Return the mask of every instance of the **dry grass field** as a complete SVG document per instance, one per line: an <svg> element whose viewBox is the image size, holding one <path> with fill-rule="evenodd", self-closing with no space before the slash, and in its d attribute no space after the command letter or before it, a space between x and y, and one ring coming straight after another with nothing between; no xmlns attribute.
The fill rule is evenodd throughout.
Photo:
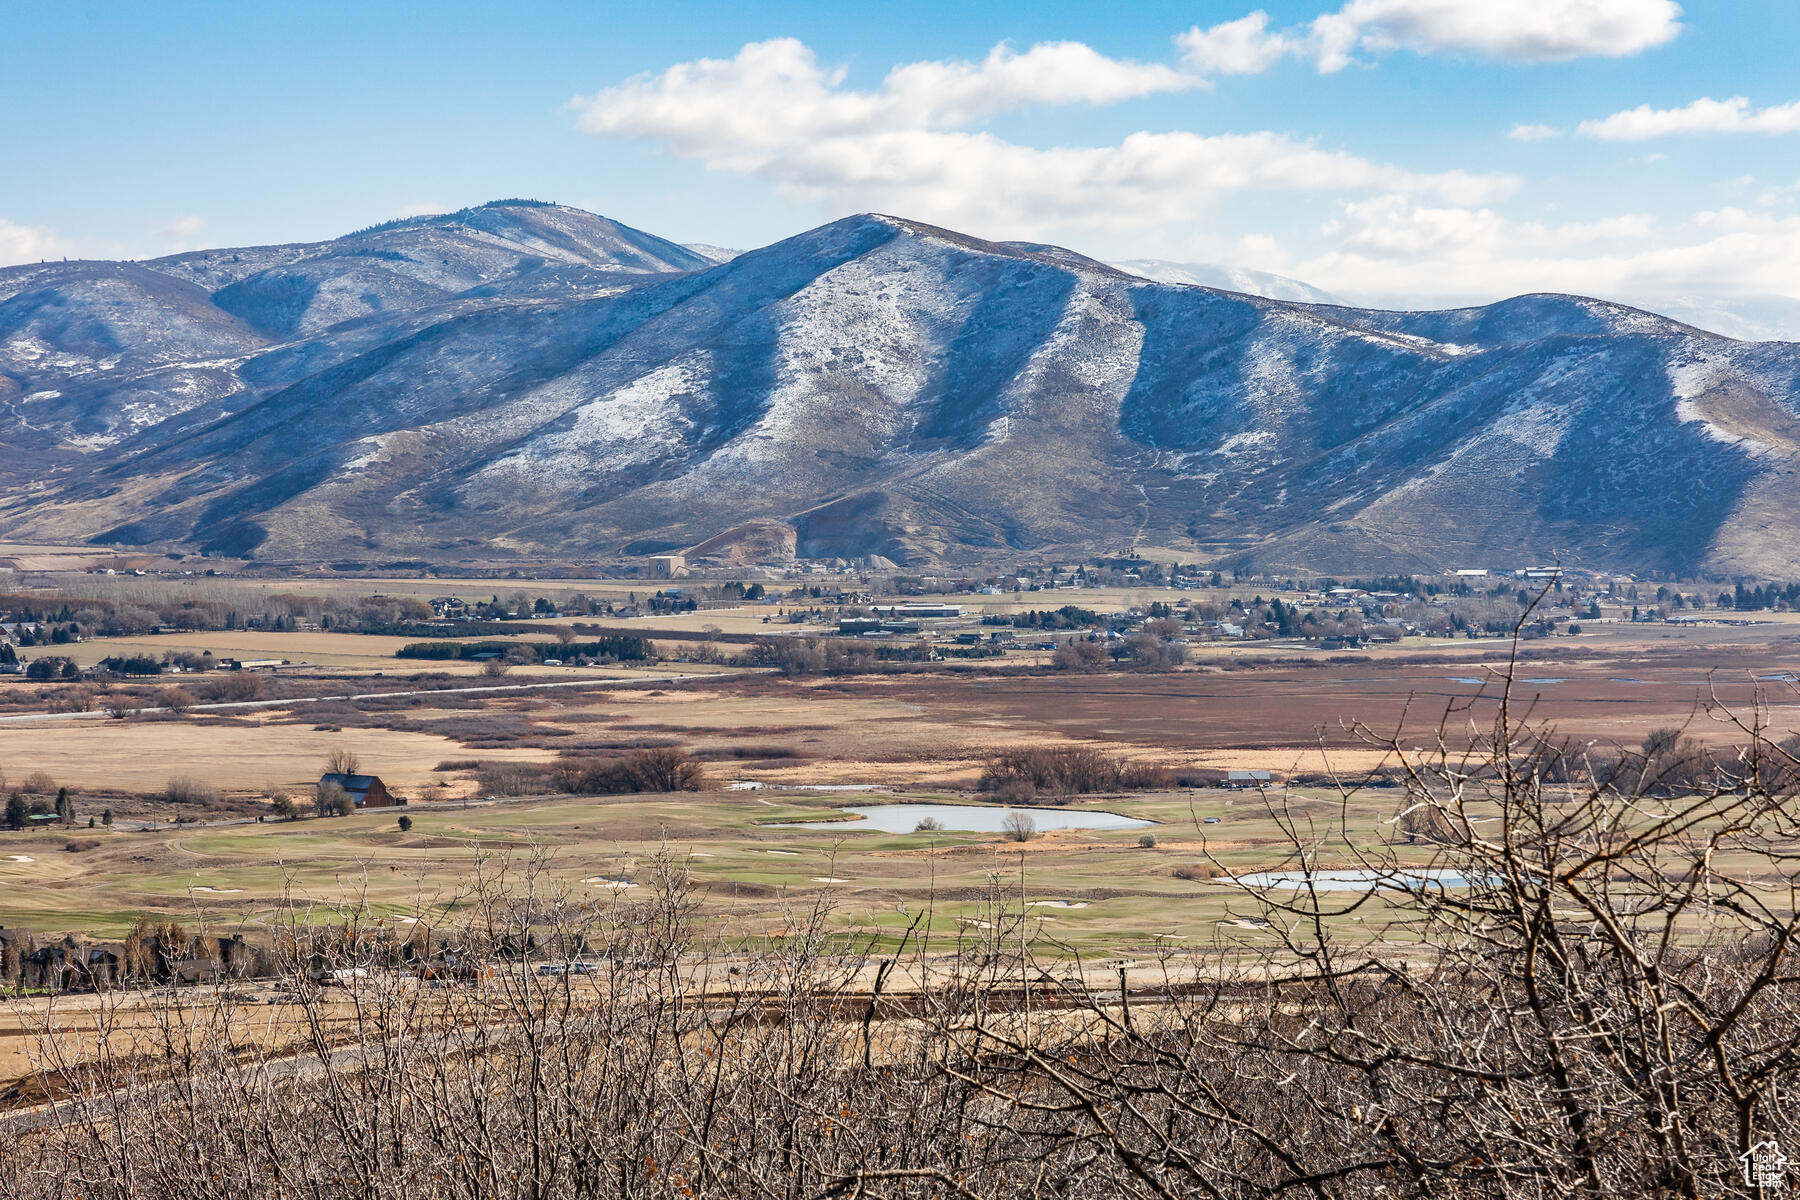
<svg viewBox="0 0 1800 1200"><path fill-rule="evenodd" d="M143 912L255 926L285 893L333 901L360 890L378 914L454 893L482 854L551 852L559 876L606 899L630 895L587 880L627 878L664 839L691 862L717 927L747 934L775 923L784 907L829 890L843 928L883 936L932 901L934 929L954 932L995 878L1035 898L1083 906L1035 909L1041 929L1088 953L1143 954L1160 944L1202 945L1227 926L1230 886L1173 874L1213 853L1234 869L1278 865L1280 833L1243 793L1153 793L1081 801L1157 821L1155 848L1138 848L1136 832L1050 834L1020 848L993 835L776 830L771 822L831 812L845 798L783 789L863 785L908 798L968 797L997 749L1075 745L1165 766L1361 773L1383 759L1351 723L1423 745L1447 711L1459 730L1507 657L1505 642L1411 639L1398 646L1344 653L1286 644L1208 643L1189 667L1166 673L1053 674L1022 655L910 673L799 679L715 669L679 663L588 671L522 666L503 680L453 679L454 686L593 680L590 688L311 704L121 721L92 712L67 719L0 722L0 769L15 783L38 771L73 789L81 823L122 792L153 793L179 774L246 798L276 786L303 795L332 749L347 748L413 803L404 835L389 811L340 819L96 831L99 847L71 853L66 832L0 833L0 923L43 930L118 933ZM1527 643L1517 698L1566 737L1632 747L1651 729L1684 725L1701 740L1726 743L1735 735L1704 710L1712 699L1747 713L1760 702L1776 738L1800 728L1800 629L1785 615L1752 626L1683 628L1591 623L1584 635ZM704 759L712 790L692 796L514 799L463 807L486 792L471 764L547 763L566 753L602 754L676 745ZM111 654L179 650L314 663L319 686L354 692L446 668L391 657L405 639L344 634L234 632L86 641L69 648L83 664ZM467 594L602 594L603 580L232 580L230 587ZM1004 611L1068 603L1117 608L1175 595L1140 589L959 598L970 607ZM633 621L634 629L767 631L760 606ZM1350 815L1353 839L1388 839L1392 795L1371 790ZM1326 813L1325 792L1295 790L1310 817ZM724 790L732 782L763 783L762 792ZM645 584L610 582L621 598Z"/></svg>
<svg viewBox="0 0 1800 1200"><path fill-rule="evenodd" d="M285 901L317 902L322 916L342 905L390 921L452 902L481 860L549 854L550 876L597 903L627 900L661 846L688 862L716 932L729 940L781 925L792 908L829 895L838 929L876 935L897 933L928 907L932 933L952 936L979 912L984 891L995 884L1011 899L1023 895L1044 935L1093 955L1145 954L1164 942L1210 944L1242 894L1228 882L1175 876L1216 859L1233 870L1276 868L1286 856L1280 831L1255 794L1202 791L1091 798L1078 805L1154 821L1155 847L1138 845L1143 829L1047 832L1022 845L991 833L861 831L853 820L829 830L783 828L785 822L835 818L844 804L947 799L943 794L824 795L715 792L675 796L529 799L491 803L413 805L411 831L401 832L392 811L322 819L103 833L99 847L75 855L62 849L68 837L39 832L7 838L0 860L0 924L45 931L75 928L117 937L138 914L157 914L232 930L258 927ZM1357 809L1358 837L1379 839L1391 796L1372 796ZM1298 792L1282 801L1316 820L1333 816L1336 804Z"/></svg>
<svg viewBox="0 0 1800 1200"><path fill-rule="evenodd" d="M192 774L230 792L304 783L331 746L348 743L370 767L406 789L444 780L433 768L445 759L546 761L561 751L672 742L719 758L714 775L789 784L969 785L987 756L1005 745L1085 744L1175 766L1313 771L1366 769L1378 760L1348 724L1425 739L1444 715L1493 687L1507 648L1492 640L1353 654L1242 653L1167 674L1054 675L1017 667L808 680L756 675L670 683L670 676L717 670L689 664L590 672L593 678L632 684L467 697L321 705L149 721L72 720L0 723L0 768L15 780L40 769L68 786L152 790L173 774ZM1713 699L1745 713L1761 698L1777 736L1800 728L1800 695L1788 680L1800 672L1800 640L1767 636L1790 625L1682 631L1678 635L1533 643L1517 695L1569 737L1633 746L1650 729L1682 724L1703 741L1732 735L1703 711ZM413 662L380 657L390 640L349 634L183 634L181 641L292 657L306 651L343 661L346 683L380 663L396 688ZM572 669L539 667L470 686L582 679ZM174 637L81 643L76 650L94 658L122 641L169 642ZM1738 644L1720 644L1720 634L1740 634Z"/></svg>
<svg viewBox="0 0 1800 1200"><path fill-rule="evenodd" d="M184 775L232 792L257 791L272 785L294 791L312 786L327 755L338 746L353 743L365 770L382 776L391 786L407 792L441 780L431 769L442 760L470 757L465 745L440 735L382 729L360 729L350 738L332 727L282 722L260 714L251 716L155 721L87 721L7 727L0 734L8 775L21 778L27 771L45 771L62 785L80 789L160 790L172 776ZM488 749L480 757L505 761L543 761L553 757L553 751L533 749Z"/></svg>

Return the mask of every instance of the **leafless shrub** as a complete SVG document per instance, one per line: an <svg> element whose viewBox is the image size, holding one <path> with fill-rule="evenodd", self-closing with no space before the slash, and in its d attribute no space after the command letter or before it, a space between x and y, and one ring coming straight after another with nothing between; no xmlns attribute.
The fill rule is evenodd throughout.
<svg viewBox="0 0 1800 1200"><path fill-rule="evenodd" d="M1075 672L1090 672L1104 670L1109 660L1105 646L1099 643L1080 640L1070 640L1059 645L1052 656L1052 666L1059 670Z"/></svg>
<svg viewBox="0 0 1800 1200"><path fill-rule="evenodd" d="M191 709L195 701L193 696L182 687L167 687L158 691L156 695L156 704L177 716Z"/></svg>
<svg viewBox="0 0 1800 1200"><path fill-rule="evenodd" d="M702 764L687 751L674 747L655 747L634 751L620 758L572 757L559 760L551 770L558 789L573 794L611 794L616 793L700 791L708 785Z"/></svg>
<svg viewBox="0 0 1800 1200"><path fill-rule="evenodd" d="M231 671L210 679L205 684L205 693L210 700L217 702L243 702L253 700L261 696L265 689L264 677L254 672L244 671Z"/></svg>
<svg viewBox="0 0 1800 1200"><path fill-rule="evenodd" d="M1039 834L1035 819L1030 814L1019 811L1011 811L1004 816L1001 826L1003 832L1008 839L1021 843L1032 840Z"/></svg>
<svg viewBox="0 0 1800 1200"><path fill-rule="evenodd" d="M1014 778L1000 783L991 790L991 798L998 803L1012 805L1029 803L1037 799L1037 790L1030 780Z"/></svg>
<svg viewBox="0 0 1800 1200"><path fill-rule="evenodd" d="M1119 767L1116 786L1119 790L1136 791L1162 790L1177 786L1175 772L1166 766L1146 763L1125 763Z"/></svg>
<svg viewBox="0 0 1800 1200"><path fill-rule="evenodd" d="M920 819L914 826L914 832L934 832L943 830L943 824L938 818L927 816Z"/></svg>
<svg viewBox="0 0 1800 1200"><path fill-rule="evenodd" d="M1457 841L1460 835L1448 815L1437 806L1425 801L1415 801L1413 797L1408 797L1408 802L1396 818L1395 824L1408 842L1423 840L1449 845Z"/></svg>
<svg viewBox="0 0 1800 1200"><path fill-rule="evenodd" d="M1161 765L1130 762L1085 746L1023 748L1003 751L989 757L978 784L981 790L997 792L1007 785L1018 783L1029 785L1033 794L1064 795L1123 790L1151 790L1174 786L1175 772Z"/></svg>
<svg viewBox="0 0 1800 1200"><path fill-rule="evenodd" d="M503 762L483 762L477 772L477 786L482 793L500 796L515 796L539 793L549 789L542 768L534 764Z"/></svg>
<svg viewBox="0 0 1800 1200"><path fill-rule="evenodd" d="M345 789L335 781L322 781L314 786L314 806L315 814L320 817L344 815L346 808L353 809L354 805Z"/></svg>
<svg viewBox="0 0 1800 1200"><path fill-rule="evenodd" d="M203 807L217 804L221 798L219 790L209 782L186 776L176 776L168 779L161 797L170 805Z"/></svg>
<svg viewBox="0 0 1800 1200"><path fill-rule="evenodd" d="M97 690L87 685L74 685L59 689L50 696L46 704L47 712L85 712L92 711L96 702Z"/></svg>

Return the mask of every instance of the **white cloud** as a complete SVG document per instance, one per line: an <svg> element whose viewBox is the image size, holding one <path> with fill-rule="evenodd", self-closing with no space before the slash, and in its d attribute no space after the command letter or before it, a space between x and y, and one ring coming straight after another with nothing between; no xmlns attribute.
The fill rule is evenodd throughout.
<svg viewBox="0 0 1800 1200"><path fill-rule="evenodd" d="M1401 195L1385 195L1343 205L1343 217L1328 223L1323 231L1348 249L1393 257L1431 257L1447 259L1535 250L1566 250L1595 243L1640 240L1654 232L1655 218L1645 214L1629 214L1594 222L1549 225L1539 222L1515 222L1486 209L1436 208L1418 205Z"/></svg>
<svg viewBox="0 0 1800 1200"><path fill-rule="evenodd" d="M1019 238L1052 229L1127 228L1193 219L1199 209L1224 193L1260 190L1306 190L1428 192L1454 204L1479 204L1516 186L1510 177L1460 172L1416 173L1272 132L1218 135L1136 132L1108 146L1033 148L966 127L990 114L1034 104L1101 103L1200 85L1196 77L1166 67L1120 62L1068 43L1034 47L1021 55L1001 46L980 63L919 63L894 69L875 92L847 89L843 69L823 66L803 43L786 39L747 45L733 59L684 63L571 102L582 130L596 135L645 138L714 169L757 175L792 198L843 207L883 209L972 231Z"/></svg>
<svg viewBox="0 0 1800 1200"><path fill-rule="evenodd" d="M1507 134L1510 139L1523 142L1536 142L1560 137L1562 131L1555 127L1541 124L1515 124Z"/></svg>
<svg viewBox="0 0 1800 1200"><path fill-rule="evenodd" d="M1655 109L1645 105L1615 113L1603 119L1584 121L1578 131L1586 136L1611 141L1640 141L1673 134L1694 133L1788 133L1800 131L1800 101L1758 109L1753 108L1747 98L1740 96L1721 101L1703 97L1676 109Z"/></svg>
<svg viewBox="0 0 1800 1200"><path fill-rule="evenodd" d="M1428 207L1397 195L1346 204L1340 217L1324 229L1334 247L1292 268L1292 273L1313 285L1360 298L1404 305L1487 301L1525 292L1558 291L1618 299L1654 308L1664 298L1695 295L1800 297L1800 216L1781 217L1729 208L1699 213L1676 229L1664 230L1648 215L1630 214L1593 222L1552 225L1511 220L1486 209Z"/></svg>
<svg viewBox="0 0 1800 1200"><path fill-rule="evenodd" d="M63 255L67 250L48 229L22 225L0 218L0 266L31 262Z"/></svg>
<svg viewBox="0 0 1800 1200"><path fill-rule="evenodd" d="M860 92L844 88L845 69L821 67L811 49L794 38L747 44L733 59L704 59L676 65L659 75L643 75L573 103L587 133L656 137L679 153L711 157L733 145L743 148L731 161L757 161L771 149L803 140L885 132L956 128L1002 112L1035 104L1081 103L1105 104L1142 96L1203 86L1205 81L1167 66L1109 59L1078 43L1046 43L1019 54L1001 44L981 62L922 62L893 68L877 92Z"/></svg>
<svg viewBox="0 0 1800 1200"><path fill-rule="evenodd" d="M1333 71L1348 65L1354 52L1403 49L1418 53L1468 53L1519 63L1559 61L1588 56L1619 57L1669 42L1679 33L1681 9L1673 0L1352 0L1337 12L1319 17L1311 24L1320 70Z"/></svg>
<svg viewBox="0 0 1800 1200"><path fill-rule="evenodd" d="M182 240L192 238L200 234L206 227L206 220L196 215L189 215L175 219L155 230L155 235L160 238Z"/></svg>
<svg viewBox="0 0 1800 1200"><path fill-rule="evenodd" d="M901 120L948 127L966 124L999 113L1032 105L1072 103L1109 104L1157 93L1184 91L1205 85L1201 79L1165 65L1111 59L1078 42L1039 43L1020 55L1004 44L995 47L981 63L923 61L891 70L879 94ZM792 46L812 55L796 42Z"/></svg>
<svg viewBox="0 0 1800 1200"><path fill-rule="evenodd" d="M1242 18L1222 23L1203 30L1196 26L1174 38L1186 63L1200 73L1224 75L1256 74L1267 70L1283 58L1303 52L1306 43L1303 37L1268 31L1269 15L1259 10Z"/></svg>
<svg viewBox="0 0 1800 1200"><path fill-rule="evenodd" d="M1267 70L1285 57L1311 57L1319 71L1330 74L1349 66L1357 52L1377 55L1402 49L1418 54L1470 54L1516 63L1539 63L1594 56L1619 58L1671 41L1680 31L1681 8L1672 0L1350 0L1337 11L1320 15L1307 25L1271 33L1267 13L1260 11L1203 30L1196 26L1175 39L1189 65L1208 74L1251 74Z"/></svg>
<svg viewBox="0 0 1800 1200"><path fill-rule="evenodd" d="M1755 202L1762 207L1772 207L1791 203L1800 199L1800 179L1792 184L1765 188L1758 193Z"/></svg>

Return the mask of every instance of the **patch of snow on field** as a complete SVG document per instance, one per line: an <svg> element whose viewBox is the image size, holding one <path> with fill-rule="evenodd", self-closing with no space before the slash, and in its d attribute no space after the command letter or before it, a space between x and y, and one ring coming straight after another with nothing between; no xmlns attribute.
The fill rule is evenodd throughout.
<svg viewBox="0 0 1800 1200"><path fill-rule="evenodd" d="M911 409L931 377L931 361L948 340L956 315L970 298L931 281L956 278L954 272L929 269L933 256L924 245L899 240L829 270L774 307L779 321L774 357L774 383L761 416L745 435L713 456L713 469L742 478L753 478L761 464L786 462L796 445L836 446L857 454L875 453L899 440L912 423ZM839 394L845 378L854 380L856 395Z"/></svg>
<svg viewBox="0 0 1800 1200"><path fill-rule="evenodd" d="M352 476L367 467L386 460L386 448L391 435L383 434L361 439L350 445L360 451L355 457L347 461L338 472L342 476Z"/></svg>
<svg viewBox="0 0 1800 1200"><path fill-rule="evenodd" d="M1230 456L1256 451L1272 445L1275 441L1275 435L1271 430L1232 434L1210 452L1215 455Z"/></svg>
<svg viewBox="0 0 1800 1200"><path fill-rule="evenodd" d="M698 352L657 368L574 408L557 426L530 438L519 449L484 468L476 477L487 487L501 490L523 486L538 490L579 492L597 477L676 456L684 449L690 429L679 399L706 390L710 363L707 353Z"/></svg>
<svg viewBox="0 0 1800 1200"><path fill-rule="evenodd" d="M1676 400L1676 417L1684 423L1699 425L1704 436L1715 442L1758 450L1773 449L1764 443L1721 427L1712 421L1700 403L1707 393L1721 386L1725 364L1713 356L1702 356L1688 362L1670 365L1669 373L1671 388Z"/></svg>
<svg viewBox="0 0 1800 1200"><path fill-rule="evenodd" d="M1569 427L1573 413L1572 407L1542 404L1522 406L1506 413L1496 420L1491 428L1492 436L1509 438L1545 458L1554 455Z"/></svg>

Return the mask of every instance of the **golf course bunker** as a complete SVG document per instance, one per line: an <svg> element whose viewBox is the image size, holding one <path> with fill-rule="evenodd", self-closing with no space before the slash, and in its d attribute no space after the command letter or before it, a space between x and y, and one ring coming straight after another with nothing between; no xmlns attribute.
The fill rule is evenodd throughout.
<svg viewBox="0 0 1800 1200"><path fill-rule="evenodd" d="M1316 870L1310 873L1298 870L1254 872L1232 877L1231 881L1255 889L1304 889L1309 885L1319 891L1419 890L1428 886L1443 888L1461 888L1469 886L1470 880L1457 870L1446 868L1422 868L1390 871L1367 869Z"/></svg>
<svg viewBox="0 0 1800 1200"><path fill-rule="evenodd" d="M1120 830L1150 826L1154 822L1101 811L1055 808L1006 808L995 806L941 804L891 804L845 808L859 819L785 824L779 827L854 832L911 833L925 818L935 819L941 831L988 833L1005 833L1004 820L1017 812L1031 818L1039 833L1067 829Z"/></svg>

